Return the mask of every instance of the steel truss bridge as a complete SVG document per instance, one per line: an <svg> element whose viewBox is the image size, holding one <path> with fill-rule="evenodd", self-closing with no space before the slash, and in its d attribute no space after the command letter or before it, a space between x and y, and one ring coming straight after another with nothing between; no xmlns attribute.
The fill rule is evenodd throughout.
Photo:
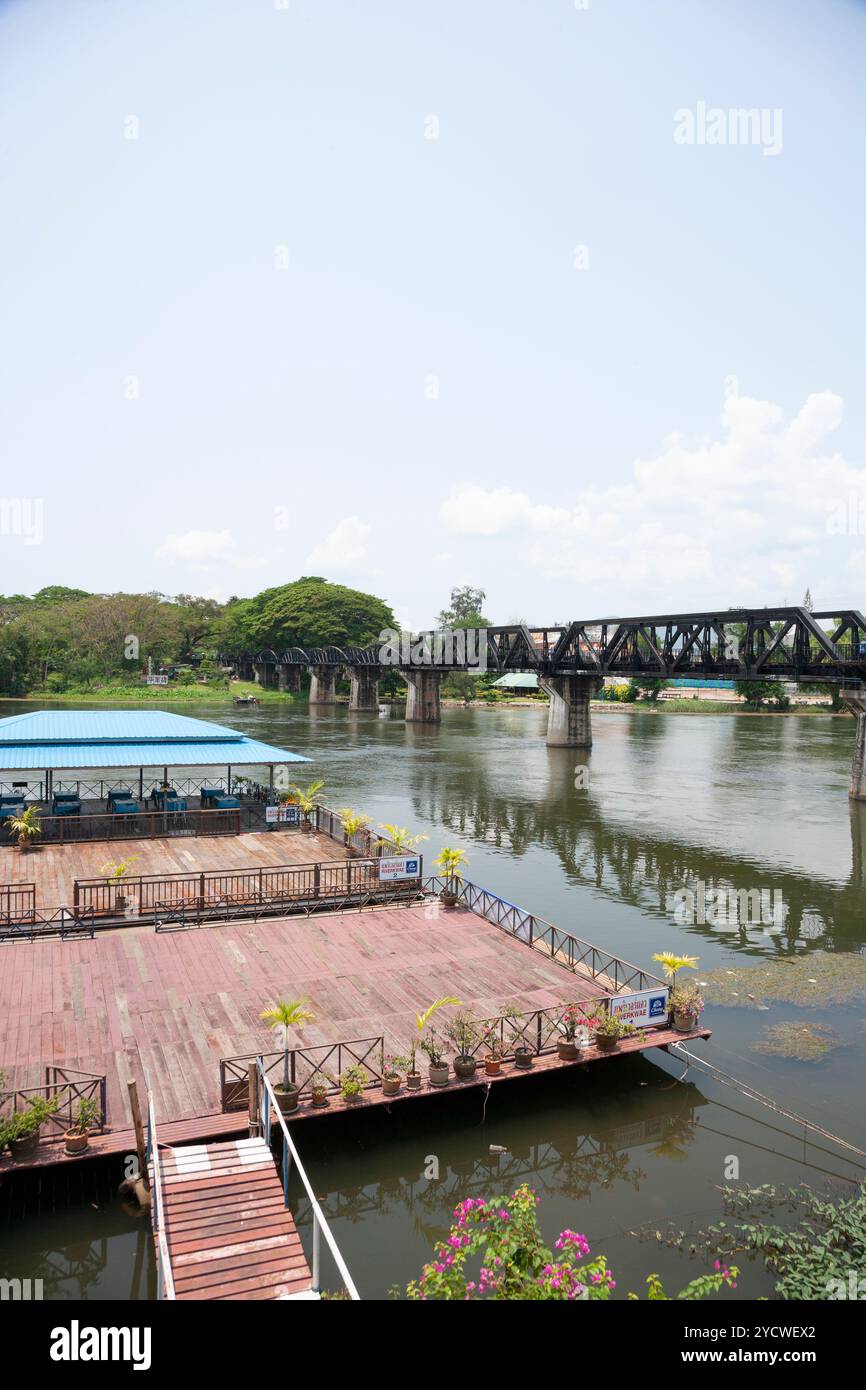
<svg viewBox="0 0 866 1390"><path fill-rule="evenodd" d="M777 680L837 682L856 685L866 682L866 619L857 609L816 613L800 606L575 621L559 626L504 625L471 630L469 637L433 631L404 635L383 653L382 642L364 646L302 648L221 654L222 661L247 671L259 667L283 669L324 668L426 669L439 672L488 670L496 673L533 672L543 678L568 675L675 678L688 677L734 679L752 681Z"/></svg>

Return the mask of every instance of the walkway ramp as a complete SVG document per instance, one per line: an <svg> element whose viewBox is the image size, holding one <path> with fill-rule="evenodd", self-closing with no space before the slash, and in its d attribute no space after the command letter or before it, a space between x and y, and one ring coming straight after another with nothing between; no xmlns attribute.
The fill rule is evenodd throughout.
<svg viewBox="0 0 866 1390"><path fill-rule="evenodd" d="M291 1212L285 1207L283 1187L270 1151L263 1138L247 1138L224 1142L159 1148L159 1175L162 1187L162 1228L166 1241L176 1299L218 1300L279 1299L301 1296L314 1298L312 1277Z"/></svg>

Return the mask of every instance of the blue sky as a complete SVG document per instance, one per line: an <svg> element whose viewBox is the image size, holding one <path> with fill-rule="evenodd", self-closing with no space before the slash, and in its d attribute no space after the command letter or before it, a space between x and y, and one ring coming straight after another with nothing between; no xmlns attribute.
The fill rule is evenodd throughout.
<svg viewBox="0 0 866 1390"><path fill-rule="evenodd" d="M457 582L483 585L491 617L537 620L800 600L808 583L819 607L866 606L866 506L863 270L866 8L853 0L594 1L456 0L287 0L8 0L0 5L0 156L5 323L0 371L5 498L42 501L40 534L3 524L4 591L32 591L46 583L229 596L314 572L383 594L407 624L428 624ZM676 144L674 113L699 106L781 111L781 150L755 144Z"/></svg>

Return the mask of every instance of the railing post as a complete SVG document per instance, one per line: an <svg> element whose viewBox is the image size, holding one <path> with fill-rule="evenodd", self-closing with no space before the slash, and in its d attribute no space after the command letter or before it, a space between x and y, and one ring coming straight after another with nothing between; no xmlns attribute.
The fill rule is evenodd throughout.
<svg viewBox="0 0 866 1390"><path fill-rule="evenodd" d="M314 1212L313 1229L313 1253L312 1276L312 1290L317 1294L320 1290L320 1231L318 1218Z"/></svg>
<svg viewBox="0 0 866 1390"><path fill-rule="evenodd" d="M249 1131L251 1137L258 1135L259 1129L259 1103L258 1086L257 1063L250 1063L248 1069L248 1097L249 1119Z"/></svg>

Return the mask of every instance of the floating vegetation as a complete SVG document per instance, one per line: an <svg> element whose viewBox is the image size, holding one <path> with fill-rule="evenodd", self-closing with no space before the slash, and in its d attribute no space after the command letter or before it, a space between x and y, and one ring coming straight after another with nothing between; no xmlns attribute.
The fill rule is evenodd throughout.
<svg viewBox="0 0 866 1390"><path fill-rule="evenodd" d="M705 999L710 1003L735 1007L762 1008L773 1002L785 1002L800 1005L828 1006L866 998L866 955L855 953L815 953L802 956L779 958L759 965L722 968L709 972L701 972Z"/></svg>
<svg viewBox="0 0 866 1390"><path fill-rule="evenodd" d="M768 1026L764 1031L764 1039L753 1044L753 1050L770 1055L792 1058L806 1062L818 1062L830 1051L847 1045L831 1028L818 1024L788 1021Z"/></svg>

